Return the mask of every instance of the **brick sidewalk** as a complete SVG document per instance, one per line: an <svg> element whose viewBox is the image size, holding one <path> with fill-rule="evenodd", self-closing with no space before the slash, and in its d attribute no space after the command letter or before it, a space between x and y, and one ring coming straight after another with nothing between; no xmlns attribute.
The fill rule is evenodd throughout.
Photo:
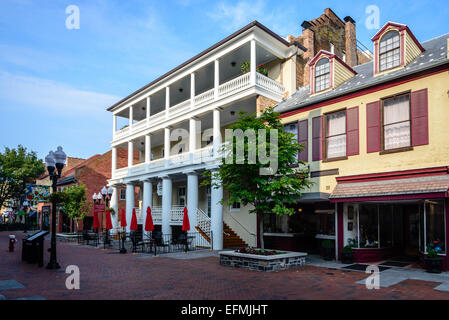
<svg viewBox="0 0 449 320"><path fill-rule="evenodd" d="M143 258L129 253L124 255L119 254L115 251L58 242L58 261L62 268L58 271L51 271L21 262L21 239L25 235L21 232L15 232L19 242L14 253L8 253L8 232L0 232L0 280L16 280L26 287L0 291L0 295L4 295L8 299L28 297L43 297L47 299L225 299L392 299L449 299L449 292L440 292L433 289L439 283L414 280L407 280L393 286L376 290L369 290L356 282L366 278L366 274L359 272L346 272L318 267L309 266L273 273L261 273L220 266L217 257L181 260L160 256L156 258ZM73 265L80 267L81 279L81 290L66 290L64 281L68 275L64 272L67 265ZM48 263L49 253L45 252L44 264ZM49 245L49 241L45 242L45 251Z"/></svg>

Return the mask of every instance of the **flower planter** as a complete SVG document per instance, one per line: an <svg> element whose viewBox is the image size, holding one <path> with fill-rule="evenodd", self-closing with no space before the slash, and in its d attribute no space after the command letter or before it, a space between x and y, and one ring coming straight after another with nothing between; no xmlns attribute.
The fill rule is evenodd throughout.
<svg viewBox="0 0 449 320"><path fill-rule="evenodd" d="M300 252L283 252L282 254L266 255L251 254L232 251L223 251L219 253L220 257L220 264L224 266L231 266L231 267L247 269L255 271L271 272L295 267L304 265L307 254Z"/></svg>
<svg viewBox="0 0 449 320"><path fill-rule="evenodd" d="M430 273L441 273L442 267L442 258L440 257L431 258L427 257L424 257L425 267L426 271Z"/></svg>

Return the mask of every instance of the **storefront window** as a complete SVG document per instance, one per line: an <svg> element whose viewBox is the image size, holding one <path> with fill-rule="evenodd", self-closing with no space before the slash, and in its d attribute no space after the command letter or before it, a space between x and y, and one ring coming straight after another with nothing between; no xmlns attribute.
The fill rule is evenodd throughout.
<svg viewBox="0 0 449 320"><path fill-rule="evenodd" d="M378 236L379 238L378 229L378 205L361 205L359 211L359 217L360 225L359 223L360 241L360 248L379 248Z"/></svg>
<svg viewBox="0 0 449 320"><path fill-rule="evenodd" d="M426 200L425 205L425 213L426 235L426 247L428 251L431 248L435 250L439 253L445 253L445 229L444 206L444 202L440 200Z"/></svg>
<svg viewBox="0 0 449 320"><path fill-rule="evenodd" d="M335 215L332 213L317 213L318 217L317 222L317 232L318 234L329 235L335 235Z"/></svg>
<svg viewBox="0 0 449 320"><path fill-rule="evenodd" d="M387 205L379 205L379 209L380 243L380 247L392 247L393 245L393 206Z"/></svg>

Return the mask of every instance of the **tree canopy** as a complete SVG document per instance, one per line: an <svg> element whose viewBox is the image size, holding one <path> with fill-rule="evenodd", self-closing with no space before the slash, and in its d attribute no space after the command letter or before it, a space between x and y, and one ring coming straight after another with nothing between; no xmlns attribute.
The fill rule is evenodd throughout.
<svg viewBox="0 0 449 320"><path fill-rule="evenodd" d="M228 205L238 202L244 205L251 205L255 207L250 212L260 214L261 227L263 223L263 213L271 213L279 215L293 215L296 211L290 206L296 202L296 197L301 197L301 191L311 185L303 162L298 159L298 153L305 147L295 139L294 134L284 131L284 127L279 118L279 113L274 112L272 108L266 108L258 118L255 114L240 113L239 120L229 128L235 132L239 130L244 133L250 128L254 134L244 134L244 142L237 138L227 139L222 151L227 155L222 160L222 164L216 172L208 174L212 181L212 187L223 186L229 193ZM261 174L262 170L266 170L271 165L259 156L255 159L250 155L256 148L258 155L270 153L271 159L277 159L277 168L270 174ZM243 142L244 159L239 159L238 148L242 148ZM263 237L261 228L261 244L263 247ZM277 135L277 142L271 138ZM256 136L257 142L250 138Z"/></svg>
<svg viewBox="0 0 449 320"><path fill-rule="evenodd" d="M45 172L45 166L42 160L37 158L35 151L27 151L27 149L21 145L16 148L11 149L6 146L3 153L0 153L0 208L4 204L6 200L13 198L18 199L23 194L26 183L32 183L37 178Z"/></svg>
<svg viewBox="0 0 449 320"><path fill-rule="evenodd" d="M87 199L87 189L84 184L80 183L79 185L74 185L59 192L60 196L59 204L60 204L63 211L67 216L75 221L78 226L78 221L79 221L85 218L91 209L91 204Z"/></svg>

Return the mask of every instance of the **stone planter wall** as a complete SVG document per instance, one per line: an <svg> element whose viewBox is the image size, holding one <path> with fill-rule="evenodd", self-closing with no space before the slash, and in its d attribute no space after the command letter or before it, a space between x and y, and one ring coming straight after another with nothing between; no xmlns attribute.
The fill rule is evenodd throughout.
<svg viewBox="0 0 449 320"><path fill-rule="evenodd" d="M300 252L286 252L285 254L281 254L269 256L256 255L252 254L245 254L232 251L224 251L220 253L220 263L221 265L258 271L269 272L288 269L289 268L305 265L305 262L307 254Z"/></svg>

